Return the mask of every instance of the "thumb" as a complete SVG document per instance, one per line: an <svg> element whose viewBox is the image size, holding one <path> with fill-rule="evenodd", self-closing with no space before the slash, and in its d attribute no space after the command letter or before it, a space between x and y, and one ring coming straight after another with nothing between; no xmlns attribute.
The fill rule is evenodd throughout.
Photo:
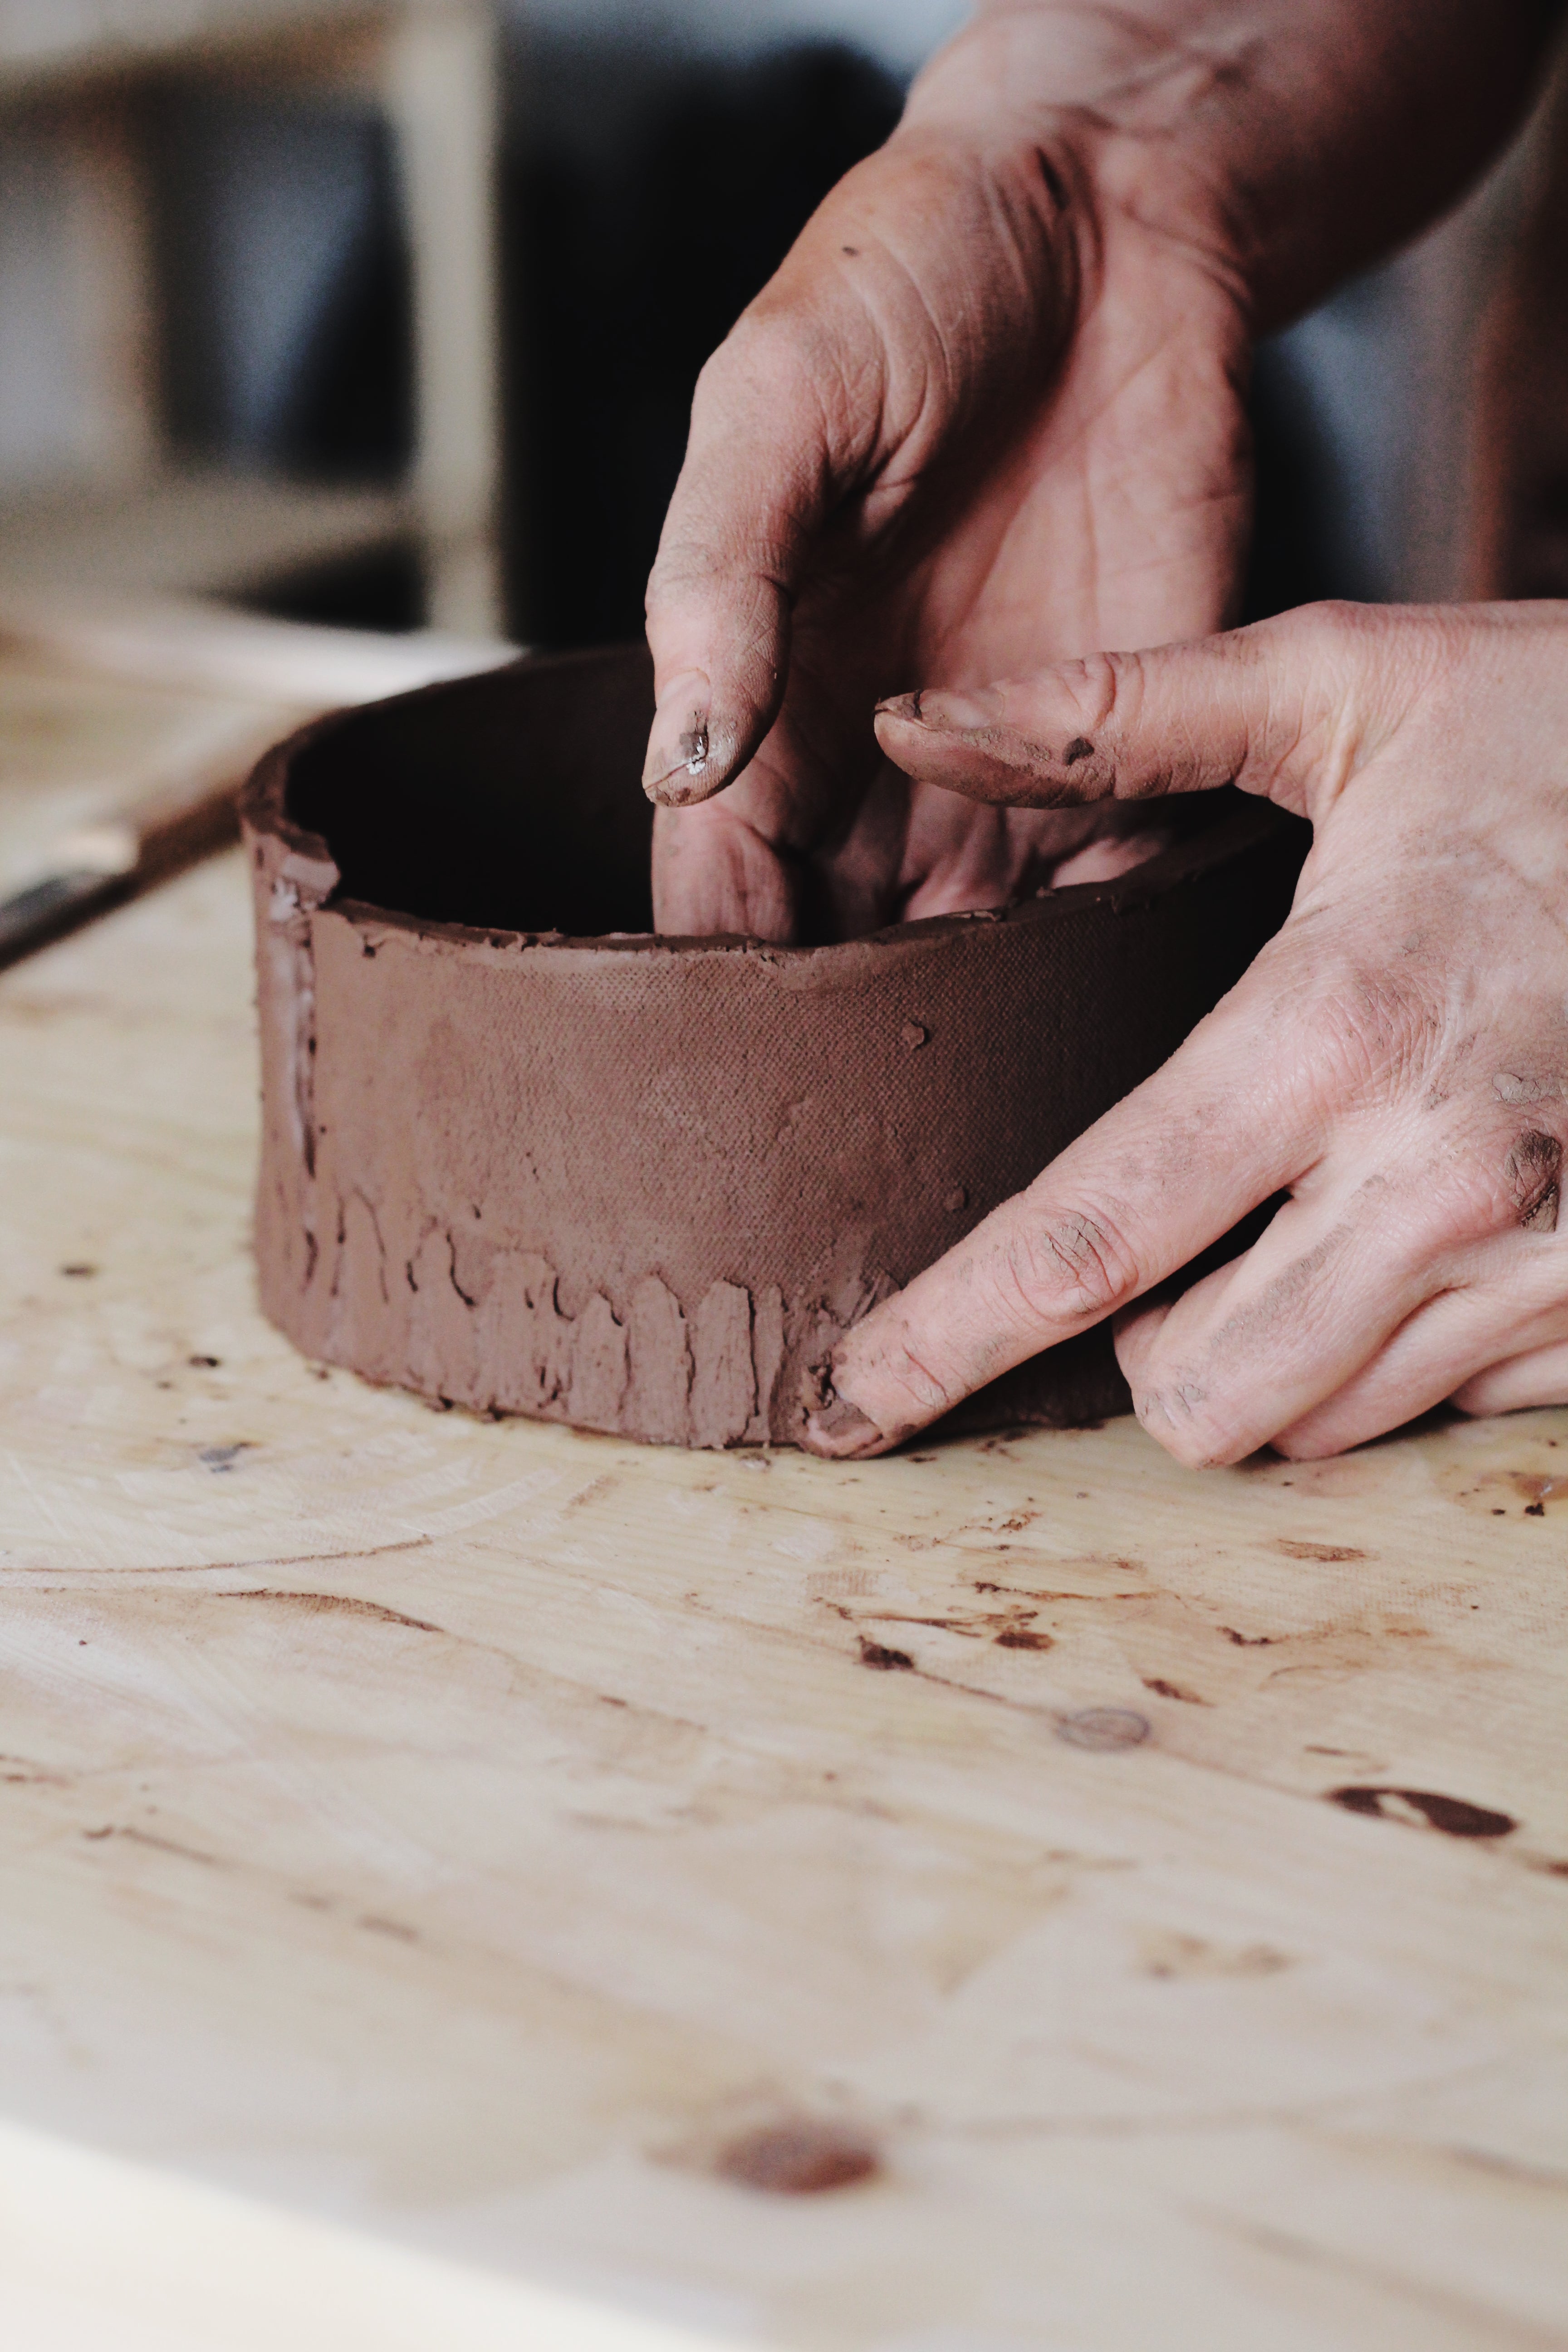
<svg viewBox="0 0 1568 2352"><path fill-rule="evenodd" d="M1370 751L1405 698L1391 691L1399 667L1397 623L1381 608L1322 604L1207 638L1133 653L1097 654L976 691L921 690L879 706L875 731L886 754L914 778L993 803L1053 806L1111 798L1138 799L1199 791L1234 782L1301 815L1316 816Z"/></svg>

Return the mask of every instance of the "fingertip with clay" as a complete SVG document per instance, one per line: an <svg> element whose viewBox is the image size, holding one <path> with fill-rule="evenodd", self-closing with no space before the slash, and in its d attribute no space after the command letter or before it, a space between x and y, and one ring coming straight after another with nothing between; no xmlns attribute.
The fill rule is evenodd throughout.
<svg viewBox="0 0 1568 2352"><path fill-rule="evenodd" d="M729 764L712 719L710 684L707 674L692 668L671 679L659 695L643 774L643 787L649 800L659 805L679 808L705 801L728 780Z"/></svg>
<svg viewBox="0 0 1568 2352"><path fill-rule="evenodd" d="M861 1459L887 1450L898 1440L888 1434L852 1401L837 1393L830 1374L820 1381L821 1399L807 1413L801 1440L806 1450L828 1459Z"/></svg>
<svg viewBox="0 0 1568 2352"><path fill-rule="evenodd" d="M998 685L972 689L925 688L887 698L877 707L873 726L885 755L913 778L997 805L1061 806L1108 797L1115 793L1115 765L1099 755L1092 741L1079 734L1062 735L1059 752L1029 724L1018 724L1031 714L1015 706L1021 691Z"/></svg>

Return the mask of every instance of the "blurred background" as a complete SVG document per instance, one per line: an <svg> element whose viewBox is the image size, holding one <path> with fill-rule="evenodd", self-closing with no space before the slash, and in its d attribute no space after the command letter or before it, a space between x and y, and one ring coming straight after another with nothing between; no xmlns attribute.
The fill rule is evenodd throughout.
<svg viewBox="0 0 1568 2352"><path fill-rule="evenodd" d="M830 184L892 128L910 74L966 13L959 0L0 0L0 600L49 593L208 593L280 615L398 631L425 624L557 646L627 637L640 630L642 586L680 457L695 373ZM1270 344L1258 366L1259 529L1249 600L1255 614L1318 595L1445 596L1473 586L1479 364L1522 246L1539 130L1437 230ZM1560 586L1552 482L1545 484L1531 582Z"/></svg>

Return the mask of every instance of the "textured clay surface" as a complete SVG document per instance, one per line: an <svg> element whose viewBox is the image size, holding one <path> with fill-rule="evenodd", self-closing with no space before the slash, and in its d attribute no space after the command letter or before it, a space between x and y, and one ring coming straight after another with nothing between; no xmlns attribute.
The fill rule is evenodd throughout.
<svg viewBox="0 0 1568 2352"><path fill-rule="evenodd" d="M1061 890L1000 915L944 918L815 949L647 935L649 811L637 782L652 693L646 655L620 650L531 663L323 721L268 756L249 786L243 813L256 891L265 1124L257 1228L264 1308L305 1353L434 1397L655 1441L701 1446L795 1441L810 1375L847 1325L951 1245L1164 1059L1284 919L1300 842L1269 809L1211 794L1190 837L1118 882ZM964 1410L966 1426L1083 1422L1126 1406L1107 1334L1100 1331L1019 1368Z"/></svg>

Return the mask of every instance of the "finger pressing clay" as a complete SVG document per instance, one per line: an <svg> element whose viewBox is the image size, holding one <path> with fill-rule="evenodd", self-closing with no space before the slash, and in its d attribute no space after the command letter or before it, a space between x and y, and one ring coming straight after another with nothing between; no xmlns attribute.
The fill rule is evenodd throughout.
<svg viewBox="0 0 1568 2352"><path fill-rule="evenodd" d="M243 815L256 891L265 1118L257 1227L262 1304L305 1354L455 1403L690 1446L796 1443L844 1329L942 1254L1160 1064L1236 979L1287 911L1300 846L1270 808L1209 794L1183 820L1183 836L1131 872L1037 897L999 915L944 916L840 943L784 949L738 938L666 940L650 934L649 809L639 777L653 701L650 663L640 648L543 659L324 720L271 753L248 787ZM1126 1406L1108 1334L1097 1331L1011 1373L965 1409L967 1426L1083 1422Z"/></svg>

